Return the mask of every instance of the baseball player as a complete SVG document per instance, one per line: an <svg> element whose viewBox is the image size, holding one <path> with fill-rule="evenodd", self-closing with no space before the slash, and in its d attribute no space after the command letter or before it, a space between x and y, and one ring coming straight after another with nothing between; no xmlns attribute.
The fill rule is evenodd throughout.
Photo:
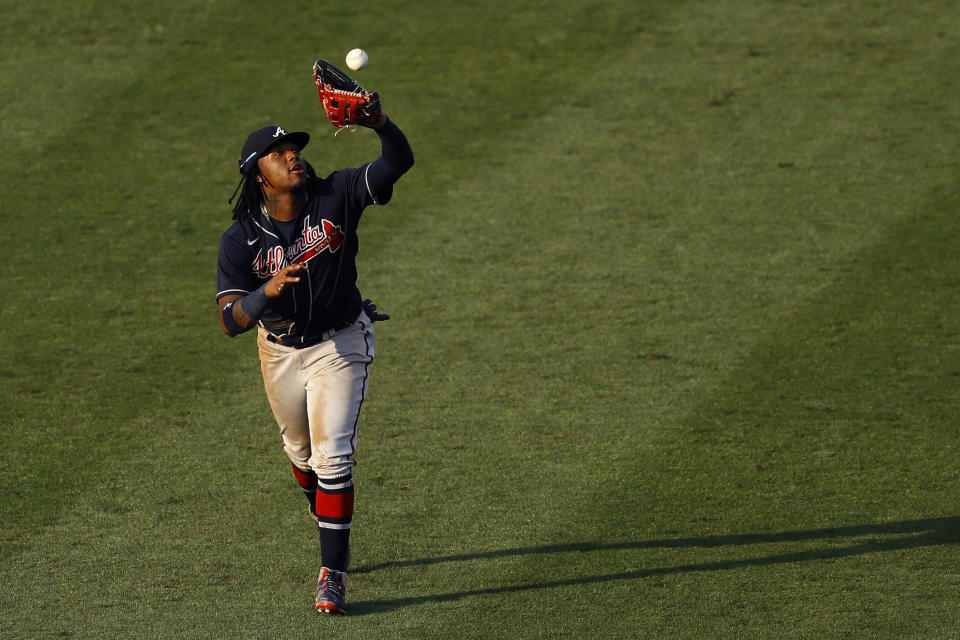
<svg viewBox="0 0 960 640"><path fill-rule="evenodd" d="M295 477L306 498L319 535L322 565L317 587L316 610L333 616L346 614L346 574L350 553L349 539L354 505L353 458L357 443L357 422L367 390L375 340L373 321L386 319L369 300L363 300L356 284L357 229L364 209L371 204L385 205L391 198L394 184L414 165L413 153L402 131L383 113L368 127L375 130L381 142L381 155L372 162L330 173L326 178L319 178L301 153L311 139L307 132L289 132L275 124L251 132L242 148L239 163L241 178L233 223L222 236L219 249L216 295L223 331L232 337L256 327L263 382Z"/></svg>

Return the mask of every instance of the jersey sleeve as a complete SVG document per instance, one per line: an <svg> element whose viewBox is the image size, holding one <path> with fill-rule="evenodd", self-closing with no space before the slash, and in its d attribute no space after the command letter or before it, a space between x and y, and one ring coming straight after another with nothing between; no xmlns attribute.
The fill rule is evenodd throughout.
<svg viewBox="0 0 960 640"><path fill-rule="evenodd" d="M251 269L251 256L244 240L235 232L237 227L233 227L222 236L219 250L217 272L217 289L216 300L226 295L246 295L257 288L257 281Z"/></svg>
<svg viewBox="0 0 960 640"><path fill-rule="evenodd" d="M367 183L367 176L370 164L370 162L357 168L345 170L344 177L346 181L347 195L348 203L352 210L358 213L363 211L366 207L372 204L378 204L379 200L374 195Z"/></svg>
<svg viewBox="0 0 960 640"><path fill-rule="evenodd" d="M376 204L386 204L392 196L393 186L414 164L414 158L412 150L407 139L403 133L393 122L388 119L384 126L376 130L381 142L381 155L373 162L364 167L364 181L370 196Z"/></svg>
<svg viewBox="0 0 960 640"><path fill-rule="evenodd" d="M374 191L368 186L367 181L368 170L371 163L367 163L359 167L339 169L333 172L325 178L325 182L336 192L342 195L349 219L359 219L366 208L373 204L382 204L381 200L374 195Z"/></svg>

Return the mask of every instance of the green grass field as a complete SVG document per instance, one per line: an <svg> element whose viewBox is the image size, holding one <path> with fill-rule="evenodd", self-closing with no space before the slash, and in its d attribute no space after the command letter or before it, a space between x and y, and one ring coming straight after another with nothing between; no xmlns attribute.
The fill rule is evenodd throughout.
<svg viewBox="0 0 960 640"><path fill-rule="evenodd" d="M298 1L270 7L228 0L0 2L0 139L0 247L0 638L627 638L956 639L960 637L960 250L960 14L948 0L849 2L836 0L529 2L510 12L500 3L437 1L337 6ZM249 131L274 122L315 135L305 155L320 173L374 159L380 147L370 131L332 136L309 75L316 56L339 62L356 45L370 52L371 66L357 75L408 135L418 160L387 207L368 209L361 227L360 288L393 318L378 327L377 362L361 425L348 618L326 619L311 613L319 550L264 395L252 335L229 339L220 332L214 304L217 241L228 224L239 149Z"/></svg>

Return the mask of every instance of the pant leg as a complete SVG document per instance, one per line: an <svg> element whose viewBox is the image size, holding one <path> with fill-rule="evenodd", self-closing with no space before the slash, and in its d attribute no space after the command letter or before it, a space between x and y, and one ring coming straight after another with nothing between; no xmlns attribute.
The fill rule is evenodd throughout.
<svg viewBox="0 0 960 640"><path fill-rule="evenodd" d="M265 332L261 329L258 333L258 343L264 387L272 410L279 426L285 453L297 468L304 471L310 470L311 447L309 417L307 407L306 377L302 369L301 355L296 349L272 343L265 339Z"/></svg>
<svg viewBox="0 0 960 640"><path fill-rule="evenodd" d="M367 394L371 364L374 358L375 336L373 325L362 313L356 323L335 335L333 339L301 351L306 375L306 407L309 425L311 455L308 463L320 478L332 478L344 475L356 464L353 458L357 443L357 426L363 402Z"/></svg>

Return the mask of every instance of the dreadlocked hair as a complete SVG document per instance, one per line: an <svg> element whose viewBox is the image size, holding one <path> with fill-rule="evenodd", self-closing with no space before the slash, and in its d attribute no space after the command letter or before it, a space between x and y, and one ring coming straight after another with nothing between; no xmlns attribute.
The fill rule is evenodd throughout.
<svg viewBox="0 0 960 640"><path fill-rule="evenodd" d="M240 221L252 221L260 213L264 200L262 185L256 178L263 175L257 167L248 174L244 174L231 200L236 197L237 201L233 209L233 219ZM317 177L313 166L304 160L305 172L309 181Z"/></svg>
<svg viewBox="0 0 960 640"><path fill-rule="evenodd" d="M233 209L233 219L240 221L252 221L257 212L259 212L263 201L263 195L262 188L257 180L253 178L261 174L258 169L250 172L249 176L244 174L238 187L239 195ZM234 197L238 194L235 192Z"/></svg>

